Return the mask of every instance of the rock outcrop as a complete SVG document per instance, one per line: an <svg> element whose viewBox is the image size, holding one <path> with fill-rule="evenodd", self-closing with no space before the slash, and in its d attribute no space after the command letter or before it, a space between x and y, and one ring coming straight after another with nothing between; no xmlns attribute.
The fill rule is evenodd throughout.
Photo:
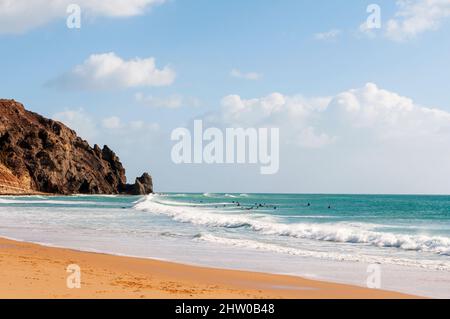
<svg viewBox="0 0 450 319"><path fill-rule="evenodd" d="M26 110L22 104L12 100L0 100L0 194L24 194L41 193L64 194L115 194L124 193L136 195L153 193L152 179L146 172L131 185L126 183L125 170L116 154L106 145L102 148L95 144L93 148L86 141L77 136L76 132L59 122L45 118L38 114Z"/></svg>

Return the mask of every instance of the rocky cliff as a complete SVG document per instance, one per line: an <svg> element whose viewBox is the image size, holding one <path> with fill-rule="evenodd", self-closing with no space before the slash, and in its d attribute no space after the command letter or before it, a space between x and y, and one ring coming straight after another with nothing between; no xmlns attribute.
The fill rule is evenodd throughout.
<svg viewBox="0 0 450 319"><path fill-rule="evenodd" d="M64 194L117 194L121 193L134 194L147 194L153 192L152 178L146 172L131 185L126 183L125 170L116 154L106 145L102 148L95 144L93 148L86 141L77 136L75 132L63 124L43 117L38 114L26 110L22 104L12 100L0 100L0 194L24 194L41 193Z"/></svg>

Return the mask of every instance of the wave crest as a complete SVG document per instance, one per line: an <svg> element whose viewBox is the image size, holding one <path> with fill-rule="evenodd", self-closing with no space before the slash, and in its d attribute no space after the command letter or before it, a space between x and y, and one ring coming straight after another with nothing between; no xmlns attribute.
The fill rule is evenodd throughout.
<svg viewBox="0 0 450 319"><path fill-rule="evenodd" d="M342 223L315 224L307 223L283 224L276 218L267 216L261 219L261 215L237 214L228 214L206 209L172 205L168 201L160 202L157 195L149 195L134 206L135 209L169 216L175 221L210 227L216 227L233 228L246 227L251 230L266 235L286 236L296 238L331 242L363 244L379 247L390 247L413 251L431 252L441 255L450 255L450 238L438 236L415 235L397 234L370 230L362 224L357 225Z"/></svg>

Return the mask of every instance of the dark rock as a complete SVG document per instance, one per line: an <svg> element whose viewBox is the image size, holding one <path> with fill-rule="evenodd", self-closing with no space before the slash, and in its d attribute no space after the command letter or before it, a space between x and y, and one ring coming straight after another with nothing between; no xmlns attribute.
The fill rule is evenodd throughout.
<svg viewBox="0 0 450 319"><path fill-rule="evenodd" d="M153 193L153 184L151 176L147 173L145 172L142 176L136 179L136 183L137 182L139 181L144 188L144 193L146 194Z"/></svg>
<svg viewBox="0 0 450 319"><path fill-rule="evenodd" d="M147 173L144 173L143 175L135 180L135 184L131 185L126 185L125 190L126 193L131 195L135 195L148 194L153 193L153 185L151 176Z"/></svg>
<svg viewBox="0 0 450 319"><path fill-rule="evenodd" d="M92 149L88 142L77 136L75 132L63 124L43 117L38 114L26 110L22 104L12 100L0 100L0 194L21 193L33 193L37 192L63 194L111 194L126 193L139 195L153 192L152 178L146 172L132 185L127 185L125 171L118 156L106 145L102 149L96 144Z"/></svg>

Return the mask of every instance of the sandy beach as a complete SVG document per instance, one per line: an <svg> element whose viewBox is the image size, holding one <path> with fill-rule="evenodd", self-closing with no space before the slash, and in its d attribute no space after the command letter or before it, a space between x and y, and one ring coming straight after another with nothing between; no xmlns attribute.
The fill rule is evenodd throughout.
<svg viewBox="0 0 450 319"><path fill-rule="evenodd" d="M148 259L132 258L49 247L4 239L0 239L0 298L202 298L236 298L240 299L259 298L414 298L403 294L310 280L297 277L241 271L206 268ZM66 284L67 276L66 267L71 264L78 264L81 270L81 288L68 289Z"/></svg>

